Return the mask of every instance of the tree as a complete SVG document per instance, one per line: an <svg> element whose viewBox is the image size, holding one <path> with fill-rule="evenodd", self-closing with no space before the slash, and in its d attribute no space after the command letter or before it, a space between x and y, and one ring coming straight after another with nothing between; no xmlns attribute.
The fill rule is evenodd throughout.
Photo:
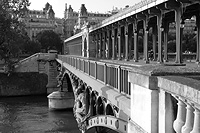
<svg viewBox="0 0 200 133"><path fill-rule="evenodd" d="M23 49L27 54L34 54L38 52L40 52L41 48L41 46L39 42L37 41L30 41L32 40L28 41L28 42L24 44Z"/></svg>
<svg viewBox="0 0 200 133"><path fill-rule="evenodd" d="M196 40L196 36L195 33L189 33L187 32L183 34L182 43L182 52L185 52L186 50L192 52L196 52L196 44L197 46L196 42L197 44ZM176 34L174 33L169 33L168 38L168 51L171 52L176 52Z"/></svg>
<svg viewBox="0 0 200 133"><path fill-rule="evenodd" d="M45 30L40 32L36 35L36 39L39 43L40 41L41 47L41 49L45 49L47 51L50 49L54 49L60 52L62 51L62 44L63 44L61 39L59 35L53 31L51 30Z"/></svg>
<svg viewBox="0 0 200 133"><path fill-rule="evenodd" d="M182 47L183 51L183 52L187 50L191 52L196 52L196 40L194 32L193 34L189 33L185 33L187 34L183 34L183 49Z"/></svg>
<svg viewBox="0 0 200 133"><path fill-rule="evenodd" d="M17 55L20 51L20 46L22 39L24 35L23 30L24 24L19 21L19 19L24 13L27 9L27 8L30 4L28 0L1 0L0 3L0 45L0 55L1 59L5 59L6 62L10 62L10 58Z"/></svg>

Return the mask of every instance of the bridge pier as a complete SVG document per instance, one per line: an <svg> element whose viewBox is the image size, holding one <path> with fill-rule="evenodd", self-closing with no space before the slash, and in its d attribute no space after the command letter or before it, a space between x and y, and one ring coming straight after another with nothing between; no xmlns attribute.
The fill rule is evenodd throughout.
<svg viewBox="0 0 200 133"><path fill-rule="evenodd" d="M53 92L58 90L57 84L57 80L56 78L58 74L57 67L57 63L55 59L57 55L57 51L53 50L49 50L48 52L49 56L48 61L48 84L46 85L47 89L47 94L49 94Z"/></svg>
<svg viewBox="0 0 200 133"><path fill-rule="evenodd" d="M64 91L56 91L52 92L49 96L48 94L49 108L49 109L56 110L73 108L74 102L74 98L73 93L71 93Z"/></svg>
<svg viewBox="0 0 200 133"><path fill-rule="evenodd" d="M158 131L158 119L159 95L157 88L157 83L155 79L155 77L147 76L134 73L129 73L129 82L131 82L131 103L130 112L129 131L132 132L139 132L140 129L144 129L146 132L151 133L157 133ZM135 124L133 123L137 123L137 125Z"/></svg>
<svg viewBox="0 0 200 133"><path fill-rule="evenodd" d="M73 108L74 104L74 94L73 94L71 82L69 78L68 74L65 73L62 69L63 66L61 64L60 72L58 76L56 78L56 82L58 82L57 88L58 90L58 86L60 88L57 92L57 90L52 92L52 93L47 96L49 101L49 109L54 109L52 110L57 109L55 110L60 109L66 109Z"/></svg>
<svg viewBox="0 0 200 133"><path fill-rule="evenodd" d="M79 57L75 57L71 55L67 57L63 56L62 58L67 58L67 61L59 59L59 62L65 61L65 67L72 73L73 73L79 82L75 85L74 90L80 90L83 86L81 82L85 82L92 87L91 91L87 89L80 93L80 97L76 97L79 101L77 105L80 113L84 106L87 112L83 116L87 119L82 118L80 123L88 129L95 127L106 127L127 133L157 133L190 132L194 133L199 132L200 110L199 112L199 86L195 86L198 82L194 84L190 85L188 80L191 75L195 75L192 79L199 80L199 68L190 64L185 67L183 63L183 52L182 45L186 42L182 42L184 32L184 24L189 19L196 16L197 46L196 61L199 65L200 55L200 20L199 9L200 3L196 0L191 1L185 0L157 0L155 1L143 1L133 7L125 9L120 13L108 19L97 25L91 27L87 32L88 36L93 36L93 43L86 48L93 50L93 46L95 46L97 60L90 59L85 61ZM77 43L75 39L81 36L80 34L67 40L65 45L69 46ZM135 51L133 61L136 63L131 63L129 56L130 49ZM85 92L86 105L81 105L80 98L84 99L84 94ZM149 51L150 47L153 51L152 60L149 60ZM174 59L168 58L169 54L168 51L173 52L173 55L176 55ZM178 80L183 76L188 76L188 79L183 82ZM105 50L113 51L107 56L105 56ZM167 37L174 32L175 40L171 38L174 35ZM132 42L134 46L134 50L130 46ZM104 60L110 57L112 57L112 60ZM142 57L145 62L140 62ZM173 79L174 75L180 76ZM172 43L175 47L171 48ZM189 32L194 33L191 29ZM84 32L82 36L86 36ZM193 105L198 105L197 108ZM192 29L195 27L191 25ZM181 99L176 100L177 97ZM85 117L91 115L87 118Z"/></svg>
<svg viewBox="0 0 200 133"><path fill-rule="evenodd" d="M173 107L172 98L170 94L165 92L166 91L160 90L159 95L159 114L158 112L159 116L159 133L172 133L174 132L173 127L173 122L175 118L174 119L173 112Z"/></svg>

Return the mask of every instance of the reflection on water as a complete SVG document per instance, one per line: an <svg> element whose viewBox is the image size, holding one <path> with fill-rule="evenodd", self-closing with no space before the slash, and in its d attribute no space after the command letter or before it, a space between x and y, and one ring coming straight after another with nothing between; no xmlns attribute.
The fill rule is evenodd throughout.
<svg viewBox="0 0 200 133"><path fill-rule="evenodd" d="M46 96L27 96L25 97L10 97L4 98L0 97L0 133L44 133L42 132L49 133L80 133L80 132L77 127L77 124L73 115L72 110L62 111L49 111L48 106L48 101Z"/></svg>

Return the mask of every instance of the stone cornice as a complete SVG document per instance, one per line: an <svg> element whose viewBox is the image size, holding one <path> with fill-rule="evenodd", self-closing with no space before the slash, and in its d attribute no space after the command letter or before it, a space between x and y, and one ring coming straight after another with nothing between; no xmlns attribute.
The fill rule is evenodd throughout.
<svg viewBox="0 0 200 133"><path fill-rule="evenodd" d="M199 90L200 83L198 79L200 78L198 77L194 77L196 76L190 77L172 76L166 76L164 77L158 77L158 87L163 90L171 94L182 98L186 100L187 100L187 102L193 103L195 105L199 106L200 100L200 88Z"/></svg>

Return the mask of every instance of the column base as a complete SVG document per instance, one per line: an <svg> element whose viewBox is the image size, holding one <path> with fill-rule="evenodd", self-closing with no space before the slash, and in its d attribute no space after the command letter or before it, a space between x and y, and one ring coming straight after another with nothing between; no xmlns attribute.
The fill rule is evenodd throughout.
<svg viewBox="0 0 200 133"><path fill-rule="evenodd" d="M129 61L129 59L125 58L125 61Z"/></svg>
<svg viewBox="0 0 200 133"><path fill-rule="evenodd" d="M147 64L149 64L151 62L147 60L143 61Z"/></svg>
<svg viewBox="0 0 200 133"><path fill-rule="evenodd" d="M157 61L157 64L163 64L163 62L159 61Z"/></svg>
<svg viewBox="0 0 200 133"><path fill-rule="evenodd" d="M164 60L164 62L170 62L168 60Z"/></svg>
<svg viewBox="0 0 200 133"><path fill-rule="evenodd" d="M163 64L163 60L157 60L158 65L159 64Z"/></svg>

